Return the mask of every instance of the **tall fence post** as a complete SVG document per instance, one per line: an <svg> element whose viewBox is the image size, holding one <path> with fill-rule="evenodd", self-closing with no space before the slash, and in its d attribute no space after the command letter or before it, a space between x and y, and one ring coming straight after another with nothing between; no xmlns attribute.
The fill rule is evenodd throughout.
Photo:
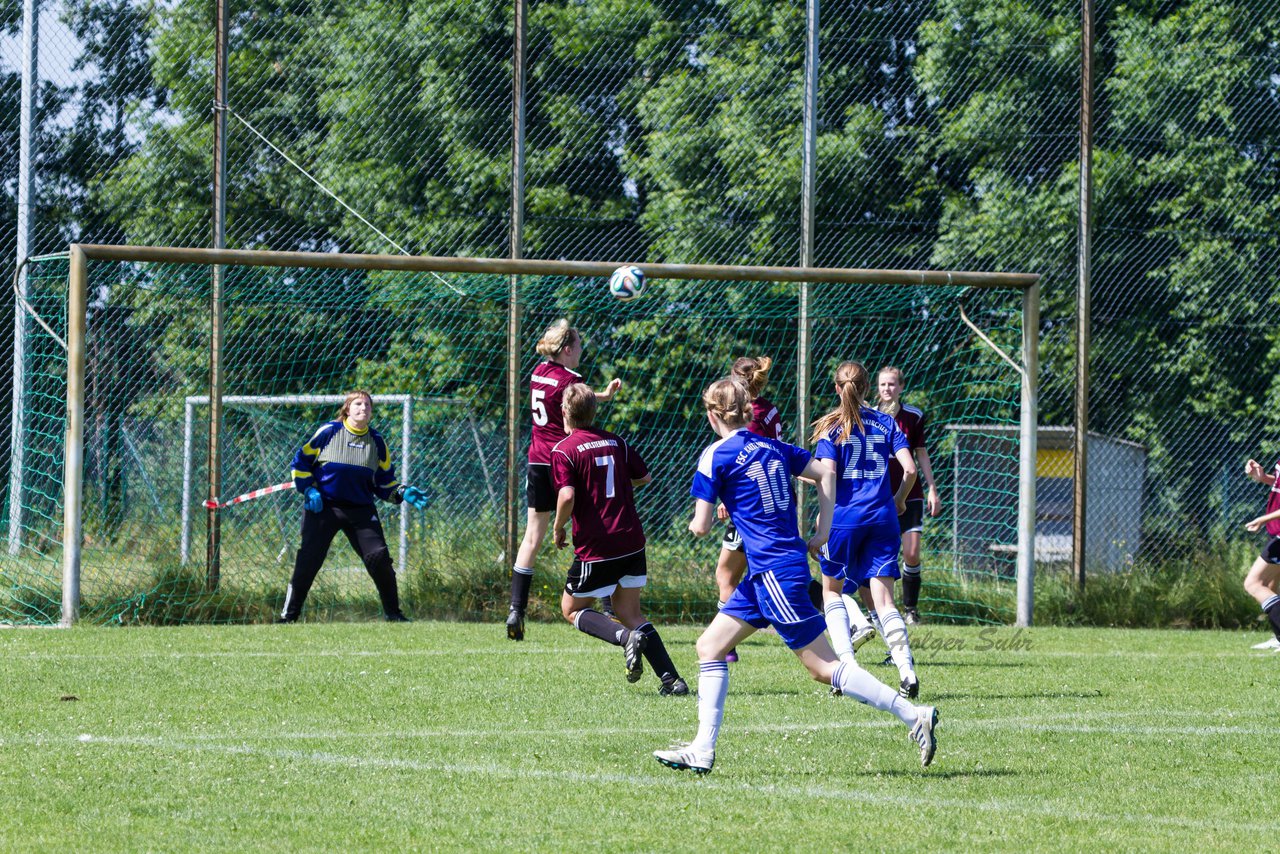
<svg viewBox="0 0 1280 854"><path fill-rule="evenodd" d="M814 233L816 170L817 81L819 66L819 0L806 0L806 45L804 77L802 176L800 221L801 227L800 267L814 267ZM797 444L806 445L809 419L809 393L811 376L812 332L811 312L812 284L806 281L799 284L796 380L796 422L795 435ZM799 490L796 497L798 517L804 523L806 490Z"/></svg>
<svg viewBox="0 0 1280 854"><path fill-rule="evenodd" d="M36 221L34 151L39 91L38 49L39 0L25 0L23 8L22 63L19 128L19 158L15 264L18 268L18 294L20 300L14 309L13 374L11 421L8 553L17 555L22 547L26 433L27 428L25 391L27 314L22 304L29 296L29 270L25 263L31 252L31 241Z"/></svg>
<svg viewBox="0 0 1280 854"><path fill-rule="evenodd" d="M63 578L61 626L71 626L79 616L83 518L84 415L86 318L88 285L88 262L84 252L78 245L70 248L67 314L67 354L66 425L64 447L63 494Z"/></svg>
<svg viewBox="0 0 1280 854"><path fill-rule="evenodd" d="M1074 435L1073 472L1072 569L1079 588L1083 589L1086 577L1088 449L1091 319L1090 315L1091 287L1092 189L1094 38L1094 19L1093 0L1082 0L1081 59L1080 148L1078 258L1078 291L1076 337L1075 427Z"/></svg>
<svg viewBox="0 0 1280 854"><path fill-rule="evenodd" d="M1019 466L1019 490L1016 579L1016 626L1030 626L1033 621L1035 554L1038 399L1039 289L1039 284L1034 284L1024 290L1023 303L1022 357L1023 371L1021 388Z"/></svg>
<svg viewBox="0 0 1280 854"><path fill-rule="evenodd" d="M209 387L210 393L208 458L208 498L216 504L221 497L223 400L224 382L223 359L224 266L215 264L212 269L210 316ZM215 32L215 75L213 197L213 249L225 249L226 203L226 168L228 21L227 0L217 0ZM207 588L214 591L220 583L220 515L214 507L207 512Z"/></svg>
<svg viewBox="0 0 1280 854"><path fill-rule="evenodd" d="M508 565L514 564L517 554L520 520L518 499L519 473L518 459L521 409L520 378L520 349L521 327L520 276L512 273L509 282L507 329L506 466L507 476L505 500L505 557ZM510 239L510 258L516 260L522 258L524 201L525 125L526 121L525 96L527 46L527 0L515 0L512 117L513 130L512 153L512 185Z"/></svg>

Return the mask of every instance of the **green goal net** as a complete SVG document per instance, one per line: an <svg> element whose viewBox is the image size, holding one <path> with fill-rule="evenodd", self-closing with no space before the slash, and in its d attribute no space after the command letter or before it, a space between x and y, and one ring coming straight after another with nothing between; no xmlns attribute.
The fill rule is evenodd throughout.
<svg viewBox="0 0 1280 854"><path fill-rule="evenodd" d="M790 441L804 434L796 424L800 286L792 282L651 278L644 297L626 303L610 296L602 276L521 274L520 412L507 411L507 324L510 275L227 265L224 294L224 403L222 499L288 480L292 453L338 409L335 397L359 387L376 395L374 426L389 440L393 460L428 497L426 510L385 506L381 514L407 610L416 616L498 620L505 613L511 556L505 553L507 471L523 471L529 425L527 376L538 361L533 344L551 321L566 316L583 333L586 347L580 371L592 386L620 376L625 388L599 415L602 426L624 435L649 461L655 482L637 495L650 544L646 611L656 620L705 620L717 607L713 577L720 537L694 540L688 533L690 479L700 451L714 439L701 413L700 392L740 355L769 355L775 364L766 395L778 405ZM206 264L90 261L85 341L83 496L79 618L100 624L267 621L280 610L299 537L300 498L288 489L221 510L221 567L214 584L206 566L211 268ZM1019 419L1020 374L960 320L960 308L1001 350L1016 355L1022 347L1022 289L812 282L809 417L832 406L831 369L844 358L903 369L906 401L927 413L930 455L943 500L942 514L924 521L922 612L927 618L1001 622L1014 620L1019 481L1017 443L1008 440ZM31 263L15 437L19 445L6 495L7 547L0 551L0 623L49 624L60 618L64 556L63 495L67 383L67 259L51 258ZM307 619L367 619L379 614L376 593L358 558L339 536L306 604ZM547 542L536 564L531 616L553 618L570 555ZM507 459L507 425L513 417L522 430L518 459Z"/></svg>

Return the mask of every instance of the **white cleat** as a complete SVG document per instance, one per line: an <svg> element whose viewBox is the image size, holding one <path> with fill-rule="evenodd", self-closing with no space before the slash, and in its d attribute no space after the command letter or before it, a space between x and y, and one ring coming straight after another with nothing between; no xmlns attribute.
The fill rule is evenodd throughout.
<svg viewBox="0 0 1280 854"><path fill-rule="evenodd" d="M1273 637L1266 641L1253 645L1252 649L1256 650L1275 651L1280 651L1280 639Z"/></svg>
<svg viewBox="0 0 1280 854"><path fill-rule="evenodd" d="M937 746L934 730L938 723L939 715L935 707L928 706L919 706L916 723L910 730L910 736L919 746L922 767L928 767L933 760Z"/></svg>
<svg viewBox="0 0 1280 854"><path fill-rule="evenodd" d="M714 764L714 751L698 751L687 745L678 745L666 750L657 750L652 753L656 760L664 765L677 770L692 770L699 775L704 775L710 772Z"/></svg>
<svg viewBox="0 0 1280 854"><path fill-rule="evenodd" d="M865 644L876 636L876 629L869 625L853 633L851 637L853 651L857 652Z"/></svg>

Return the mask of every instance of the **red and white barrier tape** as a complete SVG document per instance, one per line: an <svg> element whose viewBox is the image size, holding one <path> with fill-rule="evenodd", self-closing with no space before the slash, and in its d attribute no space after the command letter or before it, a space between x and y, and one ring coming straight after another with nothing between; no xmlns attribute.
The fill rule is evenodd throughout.
<svg viewBox="0 0 1280 854"><path fill-rule="evenodd" d="M222 509L240 503L252 500L277 492L294 488L294 483L290 481L251 491L237 496L225 502L220 503L213 499L204 501L204 506L209 509Z"/></svg>

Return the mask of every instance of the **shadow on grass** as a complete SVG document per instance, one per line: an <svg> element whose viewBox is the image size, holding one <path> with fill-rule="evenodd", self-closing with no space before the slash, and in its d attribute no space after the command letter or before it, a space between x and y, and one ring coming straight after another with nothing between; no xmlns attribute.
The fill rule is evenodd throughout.
<svg viewBox="0 0 1280 854"><path fill-rule="evenodd" d="M1101 699L1107 697L1105 693L1098 691L1066 692L1058 691L1045 691L1039 692L1031 691L1029 692L999 693L967 692L944 692L929 695L930 701L957 700L1016 700L1039 699Z"/></svg>
<svg viewBox="0 0 1280 854"><path fill-rule="evenodd" d="M932 768L926 769L887 769L861 772L856 776L861 777L869 775L917 780L927 779L944 780L989 779L1023 776L1024 772L1006 768L958 770ZM940 757L939 761L946 761Z"/></svg>

